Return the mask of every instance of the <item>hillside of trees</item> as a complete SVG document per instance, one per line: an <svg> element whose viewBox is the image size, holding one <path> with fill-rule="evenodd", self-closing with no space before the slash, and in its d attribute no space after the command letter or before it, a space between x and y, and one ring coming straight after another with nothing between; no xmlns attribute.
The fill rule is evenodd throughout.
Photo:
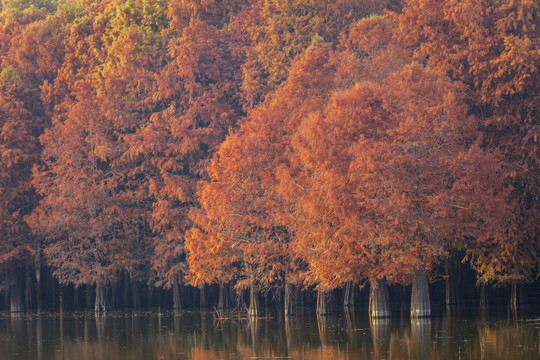
<svg viewBox="0 0 540 360"><path fill-rule="evenodd" d="M331 314L337 307L357 305L359 289L364 289L371 316L391 316L389 293L394 293L410 306L410 316L430 316L432 297L449 305L468 300L488 302L487 293L510 289L503 295L515 306L521 286L538 287L540 271L539 166L540 4L533 0L254 0L0 0L0 308L17 312L65 307L101 311L125 307L160 306L177 310L186 307L247 308L250 315L259 315L263 306L278 306L286 314L294 314L298 305L314 304L319 315Z"/></svg>

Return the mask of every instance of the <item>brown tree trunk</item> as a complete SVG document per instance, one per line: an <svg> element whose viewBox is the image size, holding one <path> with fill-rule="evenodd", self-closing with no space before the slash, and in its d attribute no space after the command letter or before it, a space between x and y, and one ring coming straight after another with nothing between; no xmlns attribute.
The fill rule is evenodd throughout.
<svg viewBox="0 0 540 360"><path fill-rule="evenodd" d="M177 310L175 311L181 310L181 301L179 287L178 283L175 281L174 281L172 286L173 288L173 310Z"/></svg>
<svg viewBox="0 0 540 360"><path fill-rule="evenodd" d="M148 284L148 302L149 306L152 306L153 304L153 286L150 284ZM159 292L158 295L158 306L161 307L161 297Z"/></svg>
<svg viewBox="0 0 540 360"><path fill-rule="evenodd" d="M483 308L487 307L488 300L487 297L487 287L486 283L482 282L480 286L480 307Z"/></svg>
<svg viewBox="0 0 540 360"><path fill-rule="evenodd" d="M130 284L132 295L132 308L135 310L140 310L141 306L140 298L139 293L139 288L137 282L130 275Z"/></svg>
<svg viewBox="0 0 540 360"><path fill-rule="evenodd" d="M457 304L459 299L458 288L457 284L458 282L457 275L455 271L452 263L449 259L445 259L445 267L446 277L445 281L446 293L446 305L448 306Z"/></svg>
<svg viewBox="0 0 540 360"><path fill-rule="evenodd" d="M115 309L119 307L119 283L117 282L115 283L113 283L111 287L111 295L110 304L112 309Z"/></svg>
<svg viewBox="0 0 540 360"><path fill-rule="evenodd" d="M511 287L510 307L515 308L517 307L517 282L516 280L512 280Z"/></svg>
<svg viewBox="0 0 540 360"><path fill-rule="evenodd" d="M430 302L429 289L427 280L425 272L419 269L415 271L412 289L411 300L411 318L426 317L431 316L431 309Z"/></svg>
<svg viewBox="0 0 540 360"><path fill-rule="evenodd" d="M284 304L285 310L285 316L291 316L295 314L296 313L297 299L296 288L290 282L286 281L285 286Z"/></svg>
<svg viewBox="0 0 540 360"><path fill-rule="evenodd" d="M63 287L60 283L59 288L59 310L61 314L63 311Z"/></svg>
<svg viewBox="0 0 540 360"><path fill-rule="evenodd" d="M230 309L231 305L231 303L228 284L224 283L223 282L220 286L219 293L218 310L226 310Z"/></svg>
<svg viewBox="0 0 540 360"><path fill-rule="evenodd" d="M123 276L123 308L124 308L128 307L129 295L129 275L127 271L124 271Z"/></svg>
<svg viewBox="0 0 540 360"><path fill-rule="evenodd" d="M109 311L110 309L110 305L106 295L106 290L103 285L96 285L96 294L95 298L94 311L96 312L100 312Z"/></svg>
<svg viewBox="0 0 540 360"><path fill-rule="evenodd" d="M91 308L91 293L92 289L90 285L85 285L85 308L88 310L92 309Z"/></svg>
<svg viewBox="0 0 540 360"><path fill-rule="evenodd" d="M302 307L305 305L305 301L304 296L305 291L300 288L295 288L296 304L297 307Z"/></svg>
<svg viewBox="0 0 540 360"><path fill-rule="evenodd" d="M32 272L30 266L27 264L25 268L25 309L30 310L35 307L34 306L34 297L33 295L34 289L32 285Z"/></svg>
<svg viewBox="0 0 540 360"><path fill-rule="evenodd" d="M201 285L199 288L200 297L199 298L199 305L201 309L207 308L208 304L207 306L206 292L205 285Z"/></svg>
<svg viewBox="0 0 540 360"><path fill-rule="evenodd" d="M332 291L319 290L317 297L317 315L321 316L332 315L335 311L335 307L333 293Z"/></svg>
<svg viewBox="0 0 540 360"><path fill-rule="evenodd" d="M523 304L527 303L527 299L525 295L524 286L523 284L522 284L518 286L518 300L517 298L518 304Z"/></svg>
<svg viewBox="0 0 540 360"><path fill-rule="evenodd" d="M260 305L259 296L258 292L254 283L252 281L250 288L250 302L248 311L248 315L254 317L258 316L260 313Z"/></svg>
<svg viewBox="0 0 540 360"><path fill-rule="evenodd" d="M58 283L55 279L50 276L48 276L48 285L50 285L45 287L50 289L49 294L49 300L52 307L56 308L57 306L57 298L56 294L58 285Z"/></svg>
<svg viewBox="0 0 540 360"><path fill-rule="evenodd" d="M35 273L36 281L35 285L36 293L36 304L37 312L40 313L41 309L41 287L40 283L41 279L41 261L40 252L39 248L36 252L35 263Z"/></svg>
<svg viewBox="0 0 540 360"><path fill-rule="evenodd" d="M74 287L74 310L77 311L79 306L79 287L75 286Z"/></svg>
<svg viewBox="0 0 540 360"><path fill-rule="evenodd" d="M350 282L348 282L345 287L343 303L344 307L354 307L355 303L355 289L354 285Z"/></svg>
<svg viewBox="0 0 540 360"><path fill-rule="evenodd" d="M386 281L383 279L371 279L370 282L369 307L369 314L371 318L386 318L391 316L391 313L389 297Z"/></svg>
<svg viewBox="0 0 540 360"><path fill-rule="evenodd" d="M20 275L20 271L15 271L11 274L11 279L13 283L10 287L10 312L15 313L24 312L23 287L22 282L22 278Z"/></svg>
<svg viewBox="0 0 540 360"><path fill-rule="evenodd" d="M36 308L38 313L40 313L41 309L41 288L39 276L36 280L35 286L36 296ZM36 271L37 273L37 270Z"/></svg>

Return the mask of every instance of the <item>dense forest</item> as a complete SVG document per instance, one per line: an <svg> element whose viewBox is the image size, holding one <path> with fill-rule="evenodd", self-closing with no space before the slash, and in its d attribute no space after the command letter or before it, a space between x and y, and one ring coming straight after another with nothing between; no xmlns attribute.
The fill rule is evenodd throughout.
<svg viewBox="0 0 540 360"><path fill-rule="evenodd" d="M409 305L411 316L430 316L430 290L448 305L472 298L486 302L488 290L505 287L507 300L515 306L521 285L538 286L540 252L538 118L540 75L540 4L533 0L85 0L1 0L0 11L0 267L1 307L16 312L65 307L80 309L89 306L97 311L140 306L244 308L253 316L271 304L292 315L298 305L313 304L321 315L332 313L337 306L353 306L361 288L372 316L390 316L389 292Z"/></svg>

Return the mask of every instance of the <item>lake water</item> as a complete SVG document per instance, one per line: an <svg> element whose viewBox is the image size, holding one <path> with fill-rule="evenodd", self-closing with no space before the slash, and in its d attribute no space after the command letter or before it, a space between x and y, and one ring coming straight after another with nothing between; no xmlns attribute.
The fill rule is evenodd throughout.
<svg viewBox="0 0 540 360"><path fill-rule="evenodd" d="M530 308L525 312L512 313L504 309L492 310L487 313L472 311L467 315L455 316L444 311L432 318L412 321L404 316L371 323L364 312L343 312L337 316L318 318L306 309L288 320L278 315L252 320L242 317L217 318L215 313L183 312L179 314L167 313L114 313L96 317L93 313L51 314L12 316L8 313L0 314L0 359L64 359L68 360L143 359L369 359L540 359L540 312Z"/></svg>

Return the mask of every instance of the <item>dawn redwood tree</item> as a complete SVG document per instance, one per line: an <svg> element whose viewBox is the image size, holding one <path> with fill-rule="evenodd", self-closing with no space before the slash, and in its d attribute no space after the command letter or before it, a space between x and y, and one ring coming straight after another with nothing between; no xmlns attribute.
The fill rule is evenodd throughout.
<svg viewBox="0 0 540 360"><path fill-rule="evenodd" d="M40 125L38 121L19 99L14 82L20 81L16 70L12 68L6 68L0 74L0 210L0 227L2 235L0 239L1 252L0 257L0 272L2 276L2 287L6 286L10 288L11 311L18 312L24 310L23 285L20 264L30 259L34 249L34 245L29 230L24 221L24 217L32 207L33 201L33 190L29 180L32 164L39 159L39 148L37 139Z"/></svg>
<svg viewBox="0 0 540 360"><path fill-rule="evenodd" d="M508 200L514 204L514 210L507 227L506 235L481 242L468 244L468 256L482 283L491 282L501 285L511 283L514 289L517 283L530 281L538 275L538 257L540 246L538 231L539 176L538 139L538 110L540 78L538 67L540 63L540 54L538 50L540 7L535 1L450 1L408 0L402 14L396 16L400 30L397 36L403 43L412 48L416 59L447 74L454 80L464 83L471 93L469 105L471 110L482 122L485 147L502 151L506 162L515 165L507 168L506 181L514 188Z"/></svg>
<svg viewBox="0 0 540 360"><path fill-rule="evenodd" d="M240 66L243 60L243 43L225 28L200 20L206 17L198 13L187 26L178 19L176 10L171 16L171 32L182 34L169 39L167 45L167 63L155 77L157 86L152 93L152 104L157 109L150 114L149 121L127 140L130 144L130 156L139 160L141 168L150 169L145 180L149 185L150 195L154 200L150 214L150 221L154 236L153 247L155 254L151 259L152 267L156 274L156 284L173 289L174 309L181 308L178 286L186 283L187 264L184 246L184 233L192 225L188 215L191 208L197 205L196 190L197 182L207 178L206 168L213 153L224 139L230 128L234 126L242 114L239 97L241 80Z"/></svg>
<svg viewBox="0 0 540 360"><path fill-rule="evenodd" d="M281 170L288 165L284 154L288 151L290 137L295 131L304 115L317 108L333 83L334 65L331 60L332 52L329 45L321 42L316 42L293 63L290 77L278 90L256 109L251 112L238 131L228 137L214 157L209 169L211 180L201 183L198 191L201 208L193 213L195 227L189 231L186 243L192 281L200 283L220 283L235 280L237 290L250 289L250 315L258 315L257 292L266 292L275 287L285 288L292 283L301 285L300 271L303 265L289 245L294 236L294 228L290 226L288 203L283 202L276 190ZM291 315L294 310L290 287L285 300L286 312Z"/></svg>
<svg viewBox="0 0 540 360"><path fill-rule="evenodd" d="M2 286L11 286L11 311L19 311L33 306L32 298L33 290L31 273L32 257L38 245L38 241L31 235L30 230L24 220L36 204L36 197L31 181L31 170L33 165L39 162L40 156L39 136L47 125L48 121L40 96L40 87L44 82L52 80L60 63L61 54L58 48L61 40L57 25L45 19L47 12L45 8L32 7L26 2L16 3L4 2L0 14L0 181L0 226L2 235L0 241L0 276L8 278L1 281ZM28 17L15 15L25 13ZM26 279L22 276L26 268Z"/></svg>
<svg viewBox="0 0 540 360"><path fill-rule="evenodd" d="M429 315L429 303L415 305L415 300L428 290L415 286L425 275L445 255L445 242L450 239L464 240L473 235L479 242L504 234L505 192L502 186L500 157L482 150L477 143L478 136L476 118L467 115L461 86L413 63L391 75L381 84L361 81L351 89L336 93L323 113L308 116L301 127L294 145L307 174L299 183L297 205L299 224L296 239L310 265L309 272L322 286L337 287L349 281L384 278L392 282L410 282L414 274L412 316Z"/></svg>
<svg viewBox="0 0 540 360"><path fill-rule="evenodd" d="M413 63L407 64L408 55L382 31L393 27L388 18L372 17L361 22L353 28L345 51L341 55L335 82L345 90L337 90L325 110L306 115L290 142L292 149L288 163L297 165L282 171L279 186L281 194L294 211L296 251L310 264L305 279L327 290L369 278L372 290L379 288L378 280L402 283L413 281L413 316L428 315L426 272L447 255L445 249L449 241L463 243L472 236L480 242L504 235L504 216L508 208L504 203L507 193L502 184L501 158L497 151L484 152L479 141L479 120L467 114L464 87L441 74ZM366 40L356 37L363 34Z"/></svg>
<svg viewBox="0 0 540 360"><path fill-rule="evenodd" d="M155 83L152 76L156 62L161 64L159 35L164 22L163 8L159 2L130 2L117 5L104 4L86 9L66 9L70 23L66 27L65 58L55 83L43 87L43 97L50 102L53 114L52 127L40 138L43 146L43 165L34 171L34 183L42 197L40 204L29 220L39 234L47 240L44 253L56 276L62 284L96 285L95 311L110 309L105 288L116 282L120 271L126 270L132 279L143 280L148 278L146 265L150 260L150 231L147 220L147 213L151 205L148 200L146 183L134 159L127 155L128 146L124 138L137 130L149 109L147 96ZM138 295L134 292L134 305Z"/></svg>

